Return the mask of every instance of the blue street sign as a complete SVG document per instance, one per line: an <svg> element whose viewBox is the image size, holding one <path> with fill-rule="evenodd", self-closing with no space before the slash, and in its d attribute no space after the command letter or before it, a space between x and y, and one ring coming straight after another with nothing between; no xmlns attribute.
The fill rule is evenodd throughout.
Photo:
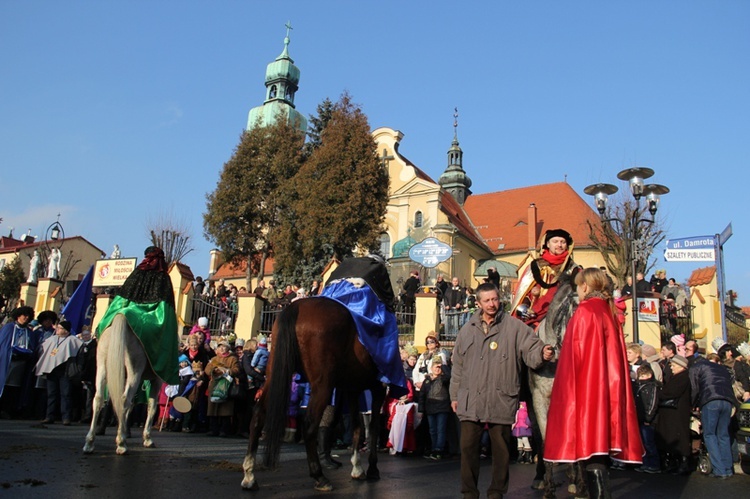
<svg viewBox="0 0 750 499"><path fill-rule="evenodd" d="M678 250L709 249L714 248L715 242L714 236L696 236L694 237L667 240L666 245L666 250Z"/></svg>
<svg viewBox="0 0 750 499"><path fill-rule="evenodd" d="M669 262L678 262L715 261L716 254L715 251L715 236L697 236L695 237L667 240L664 255L665 260Z"/></svg>

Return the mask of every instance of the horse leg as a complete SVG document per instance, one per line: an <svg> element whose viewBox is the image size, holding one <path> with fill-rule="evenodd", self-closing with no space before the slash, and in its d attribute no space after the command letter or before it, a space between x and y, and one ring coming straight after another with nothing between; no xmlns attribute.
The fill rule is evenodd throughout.
<svg viewBox="0 0 750 499"><path fill-rule="evenodd" d="M122 413L118 415L119 420L116 441L116 453L122 455L127 453L127 421L134 405L135 397L140 387L141 381L140 377L133 372L130 362L126 360L127 370L127 381L124 393L120 395L122 397L121 401ZM117 396L115 393L113 396Z"/></svg>
<svg viewBox="0 0 750 499"><path fill-rule="evenodd" d="M160 379L156 376L153 376L151 380L151 388L149 393L147 417L144 427L143 434L143 446L147 448L153 448L154 444L151 438L151 431L154 418L157 410L158 402L158 396L162 383Z"/></svg>
<svg viewBox="0 0 750 499"><path fill-rule="evenodd" d="M243 461L243 479L241 483L241 487L246 490L257 490L259 486L254 474L255 462L255 457L257 454L261 432L264 426L266 413L266 393L265 391L255 406L249 428L249 433L248 446L245 457Z"/></svg>
<svg viewBox="0 0 750 499"><path fill-rule="evenodd" d="M312 391L306 415L306 426L304 437L306 452L310 475L315 481L315 489L319 491L329 491L333 490L332 483L324 476L320 460L320 455L318 452L318 432L321 421L332 396L332 390L328 390ZM323 385L323 383L316 385L316 387Z"/></svg>
<svg viewBox="0 0 750 499"><path fill-rule="evenodd" d="M385 389L381 384L371 390L372 394L372 417L370 422L369 441L369 452L367 476L367 480L379 480L380 474L377 465L378 460L377 451L380 440L381 420L380 415L383 405L385 397Z"/></svg>
<svg viewBox="0 0 750 499"><path fill-rule="evenodd" d="M102 349L97 352L97 362L98 366L95 387L96 392L93 401L93 406L92 419L89 431L86 437L85 444L83 448L83 452L88 454L94 452L94 444L97 422L104 404L104 396L106 385L106 368L104 359L99 360L99 351L104 352L104 347L99 347Z"/></svg>
<svg viewBox="0 0 750 499"><path fill-rule="evenodd" d="M359 414L359 402L358 397L355 393L354 395L349 395L349 408L351 417L352 431L352 453L351 462L352 466L351 477L354 479L365 479L366 477L364 470L361 466L359 452L360 439L362 426L360 423Z"/></svg>

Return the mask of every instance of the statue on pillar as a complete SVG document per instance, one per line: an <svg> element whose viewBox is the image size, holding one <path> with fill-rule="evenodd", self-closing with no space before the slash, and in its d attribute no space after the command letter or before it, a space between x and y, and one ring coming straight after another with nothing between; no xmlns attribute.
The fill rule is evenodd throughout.
<svg viewBox="0 0 750 499"><path fill-rule="evenodd" d="M59 249L53 248L50 254L47 275L48 278L57 279L59 278L60 266L61 253Z"/></svg>
<svg viewBox="0 0 750 499"><path fill-rule="evenodd" d="M114 249L110 256L111 259L118 259L122 256L121 255L120 249L118 244L114 244Z"/></svg>
<svg viewBox="0 0 750 499"><path fill-rule="evenodd" d="M36 284L38 280L38 272L40 264L40 258L38 250L34 250L33 255L30 261L29 275L27 281L29 283Z"/></svg>

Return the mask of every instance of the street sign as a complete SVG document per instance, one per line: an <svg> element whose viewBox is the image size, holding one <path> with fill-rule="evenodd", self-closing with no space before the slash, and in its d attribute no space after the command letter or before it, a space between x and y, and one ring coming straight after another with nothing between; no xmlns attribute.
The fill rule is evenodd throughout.
<svg viewBox="0 0 750 499"><path fill-rule="evenodd" d="M411 260L416 262L425 267L432 268L449 259L452 255L452 247L432 237L429 237L409 249L409 256Z"/></svg>
<svg viewBox="0 0 750 499"><path fill-rule="evenodd" d="M665 260L669 262L685 262L708 261L715 261L715 236L697 236L693 237L667 240L664 256Z"/></svg>
<svg viewBox="0 0 750 499"><path fill-rule="evenodd" d="M723 246L726 242L732 235L733 234L732 229L732 227L731 222L722 232L718 237L718 242L719 246Z"/></svg>

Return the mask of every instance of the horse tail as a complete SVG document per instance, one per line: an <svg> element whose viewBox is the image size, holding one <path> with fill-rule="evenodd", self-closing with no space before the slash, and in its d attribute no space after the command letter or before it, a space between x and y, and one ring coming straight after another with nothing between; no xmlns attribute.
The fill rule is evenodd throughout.
<svg viewBox="0 0 750 499"><path fill-rule="evenodd" d="M264 466L273 469L278 465L282 439L284 435L290 398L292 376L299 362L300 357L298 340L296 334L296 325L299 307L293 304L287 307L279 315L276 322L276 328L272 337L272 360L270 364L270 378L265 387L268 398L266 418L264 449Z"/></svg>
<svg viewBox="0 0 750 499"><path fill-rule="evenodd" d="M124 411L124 402L126 371L125 365L127 336L129 326L125 317L121 314L117 314L110 325L105 332L109 335L108 346L106 353L105 370L107 378L107 386L109 397L115 413L120 421L122 420Z"/></svg>

